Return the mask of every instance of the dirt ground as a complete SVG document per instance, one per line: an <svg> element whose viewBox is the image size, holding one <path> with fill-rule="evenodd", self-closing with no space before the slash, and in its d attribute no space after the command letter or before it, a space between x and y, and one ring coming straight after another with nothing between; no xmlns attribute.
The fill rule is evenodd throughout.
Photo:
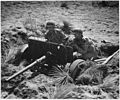
<svg viewBox="0 0 120 100"><path fill-rule="evenodd" d="M106 42L110 42L118 45L119 43L119 7L93 7L91 2L81 2L77 1L73 2L66 2L67 6L67 8L63 7L64 8L60 7L62 3L62 2L55 1L57 2L46 2L48 1L40 2L12 2L6 1L8 2L1 2L1 33L5 30L9 29L12 27L24 27L24 23L29 17L29 13L31 14L31 18L34 19L33 23L36 29L39 30L41 25L46 23L46 21L53 20L58 24L63 25L62 21L65 20L72 24L74 28L75 27L79 27L84 32L84 36L93 39L99 46L101 43L101 41L105 40ZM44 99L65 98L86 99L84 98L90 99L94 99L103 98L101 99L119 98L118 82L118 78L119 74L117 73L111 74L106 77L104 81L103 80L104 85L94 86L85 85L81 86L76 86L73 84L69 84L65 87L58 88L51 84L50 84L53 80L52 78L45 76L47 75L40 74L37 76L31 79L27 79L31 73L32 72L28 71L23 74L24 75L18 77L12 81L13 83L9 83L2 82L1 85L2 98L13 99ZM9 64L2 63L1 70L2 78L11 76L13 73L17 72L23 68ZM3 53L6 48L8 48L3 45ZM19 83L19 80L22 80L22 78L26 78L23 81ZM109 85L111 87L106 87ZM111 84L110 82L112 82L112 86ZM3 61L4 63L4 58ZM108 84L106 83L109 82ZM105 92L104 90L105 87Z"/></svg>
<svg viewBox="0 0 120 100"><path fill-rule="evenodd" d="M10 27L11 26L17 26L22 25L22 23L28 16L28 12L32 12L31 14L32 18L35 18L37 23L36 24L38 25L42 23L45 24L46 21L51 20L55 20L57 24L62 22L62 20L66 20L71 23L73 24L73 26L81 28L83 31L84 29L84 36L92 38L98 41L99 43L101 40L105 40L114 43L118 43L119 39L118 38L119 34L117 33L119 30L119 9L114 7L113 8L109 7L93 7L91 6L91 2L68 2L68 5L69 9L64 9L66 8L61 9L60 4L61 6L61 2L27 2L29 3L21 2L18 3L10 3L12 4L7 3L6 5L2 4L1 15L1 29L3 30Z"/></svg>

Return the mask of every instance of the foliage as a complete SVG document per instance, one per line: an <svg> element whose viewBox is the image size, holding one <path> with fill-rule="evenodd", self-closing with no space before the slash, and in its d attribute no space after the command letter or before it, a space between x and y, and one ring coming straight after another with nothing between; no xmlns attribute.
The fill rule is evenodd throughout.
<svg viewBox="0 0 120 100"><path fill-rule="evenodd" d="M65 85L69 83L70 82L74 83L73 82L73 79L69 76L68 72L66 72L59 67L61 66L52 66L54 67L50 70L49 75L53 77L54 79L55 77L55 79L54 83L59 87L63 85Z"/></svg>

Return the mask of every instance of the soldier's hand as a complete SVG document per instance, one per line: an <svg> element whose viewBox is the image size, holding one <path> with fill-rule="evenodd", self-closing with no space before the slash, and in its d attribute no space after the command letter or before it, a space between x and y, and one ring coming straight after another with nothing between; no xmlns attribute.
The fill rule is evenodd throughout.
<svg viewBox="0 0 120 100"><path fill-rule="evenodd" d="M63 46L63 43L60 43L62 44L58 44L61 46Z"/></svg>
<svg viewBox="0 0 120 100"><path fill-rule="evenodd" d="M78 58L82 56L80 53L76 52L74 52L73 55L74 57Z"/></svg>

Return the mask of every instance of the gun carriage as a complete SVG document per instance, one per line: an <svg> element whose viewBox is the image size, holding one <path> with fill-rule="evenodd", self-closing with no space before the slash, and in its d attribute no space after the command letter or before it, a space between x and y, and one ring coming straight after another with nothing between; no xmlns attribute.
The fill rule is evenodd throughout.
<svg viewBox="0 0 120 100"><path fill-rule="evenodd" d="M42 39L31 37L30 39L29 37L28 45L28 49L27 47L25 51L24 51L22 55L22 59L26 59L30 64L31 62L31 64L27 66L7 79L7 81L8 81L16 77L29 69L32 69L33 72L36 72L36 70L38 71L42 70L43 71L45 67L47 69L46 73L47 75L47 73L50 69L52 66L56 66L57 67L56 65L67 65L65 64L70 63L69 69L69 73L71 77L72 77L74 81L78 73L81 72L84 62L84 60L80 59L78 59L74 61L73 56L73 51L72 47L59 44L50 42L47 42L46 39ZM98 62L102 60L105 61L101 64L106 64L110 62L113 57L119 54L119 50L117 50L114 54L105 59L99 59L94 61L97 62ZM37 67L34 65L39 64L39 66ZM47 66L47 67L45 66L46 64Z"/></svg>
<svg viewBox="0 0 120 100"><path fill-rule="evenodd" d="M73 49L69 46L67 46L55 43L49 42L46 41L46 39L42 39L33 37L30 37L28 41L28 48L26 48L26 49L22 54L22 55L21 59L25 59L26 60L30 63L31 63L31 64L27 66L7 79L8 82L10 80L21 74L29 69L33 69L31 70L33 71L41 69L42 66L44 70L44 65L49 65L47 67L49 68L47 68L48 70L51 66L56 65L65 65L67 63L72 63L73 59ZM39 64L39 67L33 66L37 64L38 64Z"/></svg>

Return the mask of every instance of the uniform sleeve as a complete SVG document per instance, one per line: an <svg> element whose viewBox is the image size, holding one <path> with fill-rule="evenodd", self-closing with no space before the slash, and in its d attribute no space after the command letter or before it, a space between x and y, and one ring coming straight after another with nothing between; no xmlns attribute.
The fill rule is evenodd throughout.
<svg viewBox="0 0 120 100"><path fill-rule="evenodd" d="M49 34L48 33L48 30L45 34L45 38L48 39L49 35L48 37Z"/></svg>
<svg viewBox="0 0 120 100"><path fill-rule="evenodd" d="M86 44L86 42L83 46L83 48L80 47L76 44L73 45L73 48L79 53L83 54L87 53L89 45Z"/></svg>
<svg viewBox="0 0 120 100"><path fill-rule="evenodd" d="M62 31L59 31L60 37L63 39L67 38L66 37Z"/></svg>
<svg viewBox="0 0 120 100"><path fill-rule="evenodd" d="M51 32L49 31L47 31L45 35L45 39L48 39L48 41L51 37Z"/></svg>
<svg viewBox="0 0 120 100"><path fill-rule="evenodd" d="M57 31L58 35L57 33L59 41L64 44L65 40L66 37L62 31Z"/></svg>

